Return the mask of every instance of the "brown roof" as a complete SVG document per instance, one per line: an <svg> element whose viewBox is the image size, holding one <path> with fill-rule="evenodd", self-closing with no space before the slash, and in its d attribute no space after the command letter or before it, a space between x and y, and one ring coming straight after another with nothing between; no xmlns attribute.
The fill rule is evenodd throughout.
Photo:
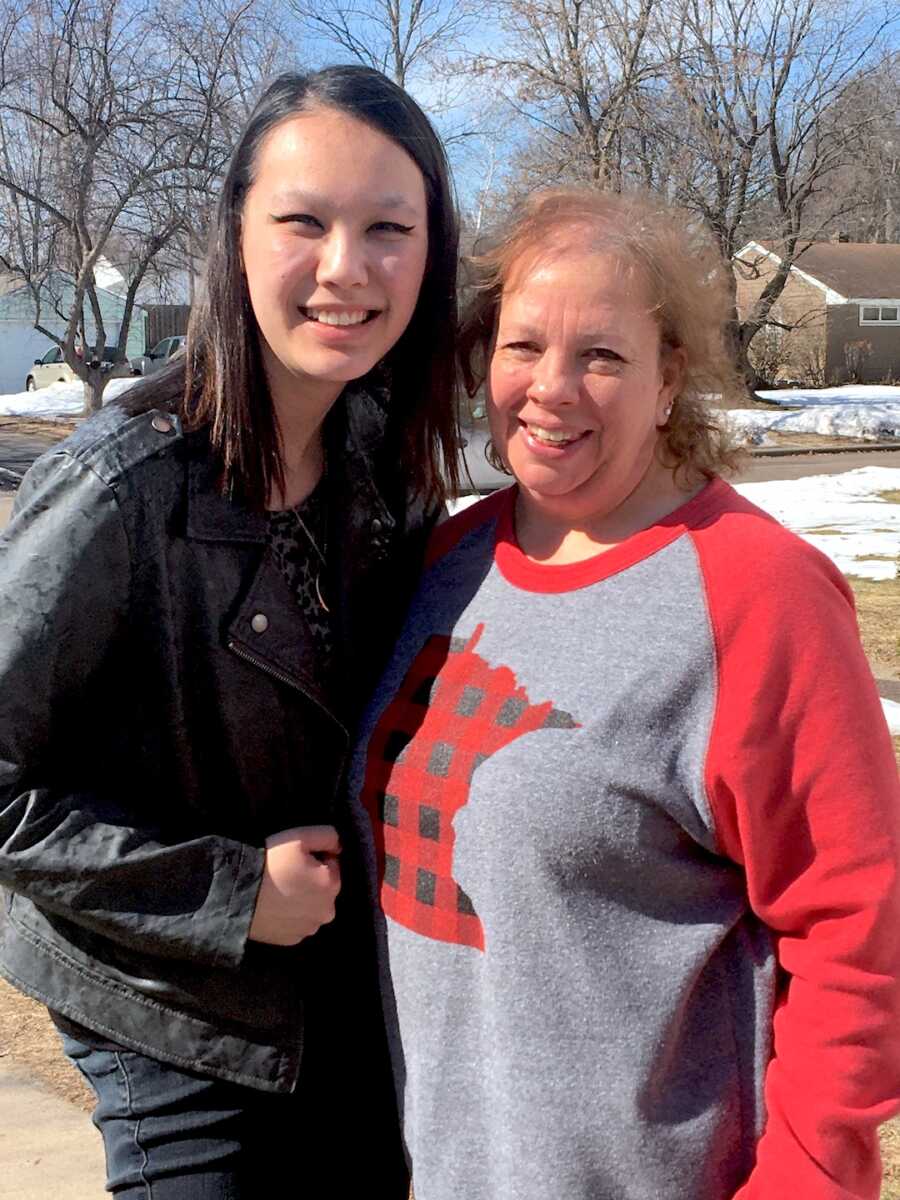
<svg viewBox="0 0 900 1200"><path fill-rule="evenodd" d="M883 244L838 242L815 242L795 262L796 267L847 298L900 299L900 244L894 243ZM766 249L778 255L778 248L772 243L758 242Z"/></svg>

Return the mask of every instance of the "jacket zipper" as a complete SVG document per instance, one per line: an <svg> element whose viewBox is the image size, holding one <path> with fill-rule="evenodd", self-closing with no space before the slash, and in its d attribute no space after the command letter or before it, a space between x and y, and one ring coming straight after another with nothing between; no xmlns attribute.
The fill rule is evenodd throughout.
<svg viewBox="0 0 900 1200"><path fill-rule="evenodd" d="M298 692L320 708L334 721L345 737L345 747L340 757L332 791L332 800L337 797L348 757L350 736L348 730L336 716L310 697L306 691L290 676L253 655L233 640L228 640L227 648L238 657L280 682Z"/></svg>
<svg viewBox="0 0 900 1200"><path fill-rule="evenodd" d="M233 640L228 640L227 646L235 655L253 665L271 677L299 692L319 707L323 707L318 701L314 700L296 680L284 672L262 660L243 648L240 644ZM337 717L327 709L322 708L339 727L349 741L349 731Z"/></svg>

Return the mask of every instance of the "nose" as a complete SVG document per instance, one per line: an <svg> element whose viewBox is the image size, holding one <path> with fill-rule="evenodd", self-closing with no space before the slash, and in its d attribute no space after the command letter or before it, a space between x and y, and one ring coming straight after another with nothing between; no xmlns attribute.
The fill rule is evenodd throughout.
<svg viewBox="0 0 900 1200"><path fill-rule="evenodd" d="M368 268L363 244L352 232L334 228L322 242L316 278L318 283L331 285L341 288L351 288L365 285L368 280Z"/></svg>
<svg viewBox="0 0 900 1200"><path fill-rule="evenodd" d="M575 377L556 356L544 354L534 365L527 393L527 398L538 404L551 407L573 403L578 399L578 387Z"/></svg>

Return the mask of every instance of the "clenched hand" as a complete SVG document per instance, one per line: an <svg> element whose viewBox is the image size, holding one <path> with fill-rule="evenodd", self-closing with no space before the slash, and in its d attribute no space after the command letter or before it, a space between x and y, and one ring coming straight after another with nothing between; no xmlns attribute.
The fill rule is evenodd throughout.
<svg viewBox="0 0 900 1200"><path fill-rule="evenodd" d="M249 935L250 940L281 946L295 945L333 919L335 914L335 900L340 889L339 838L336 829L326 824L286 829L267 839L265 866Z"/></svg>

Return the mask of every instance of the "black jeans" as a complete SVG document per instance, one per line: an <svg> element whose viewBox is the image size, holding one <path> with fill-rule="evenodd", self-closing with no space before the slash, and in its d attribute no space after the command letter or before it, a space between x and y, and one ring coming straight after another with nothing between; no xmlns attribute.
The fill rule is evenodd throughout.
<svg viewBox="0 0 900 1200"><path fill-rule="evenodd" d="M407 1200L408 1183L390 1097L381 1104L370 1104L376 1094L365 1080L329 1078L328 1069L303 1071L305 1081L294 1094L271 1094L194 1074L127 1050L94 1049L63 1034L64 1049L99 1098L92 1120L103 1136L107 1166L107 1188L120 1200L264 1200L268 1197L333 1200L366 1197Z"/></svg>

